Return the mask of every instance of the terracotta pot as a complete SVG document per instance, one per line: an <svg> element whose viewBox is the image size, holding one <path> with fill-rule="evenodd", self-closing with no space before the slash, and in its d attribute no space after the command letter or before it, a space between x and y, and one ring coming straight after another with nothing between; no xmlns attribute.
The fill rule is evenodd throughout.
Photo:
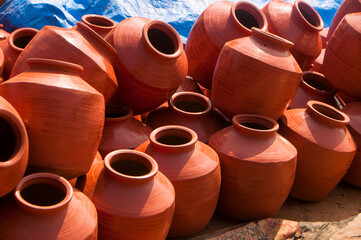
<svg viewBox="0 0 361 240"><path fill-rule="evenodd" d="M202 94L209 98L210 100L211 98L211 90L203 87L201 85L200 87L202 91Z"/></svg>
<svg viewBox="0 0 361 240"><path fill-rule="evenodd" d="M213 72L216 65L217 59L225 43L231 40L252 35L251 34L251 28L256 27L266 31L267 27L267 21L263 13L254 5L245 1L241 1L234 3L230 1L220 1L212 4L207 7L194 24L189 34L186 46L186 50L189 66L188 75L192 77L200 84L207 89L211 89Z"/></svg>
<svg viewBox="0 0 361 240"><path fill-rule="evenodd" d="M274 35L252 27L252 35L249 37L233 40L226 43L218 59L214 74L212 91L211 95L212 103L224 114L230 119L235 115L241 113L247 113L267 116L277 120L282 114L295 94L299 85L302 72L297 63L288 50L294 45L286 40Z"/></svg>
<svg viewBox="0 0 361 240"><path fill-rule="evenodd" d="M329 31L329 28L324 28L320 33L322 45L322 49L325 49L327 45L328 42L327 35Z"/></svg>
<svg viewBox="0 0 361 240"><path fill-rule="evenodd" d="M189 235L198 232L207 226L215 210L218 199L221 181L219 159L215 151L207 145L197 141L197 134L192 130L182 126L168 125L154 130L150 136L150 140L139 146L136 150L144 152L153 157L157 162L159 166L159 170L171 181L175 189L176 198L175 201L176 206L172 224L168 236L172 237Z"/></svg>
<svg viewBox="0 0 361 240"><path fill-rule="evenodd" d="M83 68L79 65L55 60L39 59L29 59L28 63L30 68L26 71L1 84L0 89L0 94L16 108L25 123L30 142L29 169L33 171L43 171L56 173L70 179L84 174L88 171L95 156L101 138L104 121L104 99L102 95L87 83L79 75Z"/></svg>
<svg viewBox="0 0 361 240"><path fill-rule="evenodd" d="M336 94L337 90L332 86L328 82L324 75L320 73L309 71L305 71L302 75L301 82L300 86L295 96L288 107L289 109L300 108L307 108L307 102L311 100L315 100L326 103L332 106L341 110L344 106L343 102Z"/></svg>
<svg viewBox="0 0 361 240"><path fill-rule="evenodd" d="M26 50L22 52L14 66L11 76L11 78L29 69L26 63L27 59L32 58L41 58L61 60L81 65L84 69L80 76L103 95L106 101L111 97L117 87L117 83L114 71L111 62L116 53L114 49L102 38L82 22L78 22L76 27L72 29L67 29L51 26L47 26L43 27L31 43L27 45Z"/></svg>
<svg viewBox="0 0 361 240"><path fill-rule="evenodd" d="M4 80L5 80L9 79L11 72L16 61L19 56L23 51L24 49L38 32L40 32L36 29L32 28L21 28L12 32L9 36L5 41L0 41L0 47L2 50L4 54L5 58L5 62L2 76Z"/></svg>
<svg viewBox="0 0 361 240"><path fill-rule="evenodd" d="M202 94L203 93L200 87L197 83L192 77L188 76L186 76L186 77L176 91L177 92L184 92L186 91L200 93Z"/></svg>
<svg viewBox="0 0 361 240"><path fill-rule="evenodd" d="M134 149L149 138L149 134L151 133L152 129L138 120L133 117L133 111L129 107L121 106L107 106L105 110L105 120L102 138L99 146L98 150L103 157L104 157L109 153L116 150L123 149Z"/></svg>
<svg viewBox="0 0 361 240"><path fill-rule="evenodd" d="M290 49L290 51L300 66L302 70L308 70L311 65L319 55L322 49L322 43L320 35L320 31L322 31L324 27L324 23L322 19L315 9L305 2L300 0L296 0L293 4L289 2L281 0L271 0L262 10L266 17L268 22L268 31L274 34L284 38L294 43L294 47Z"/></svg>
<svg viewBox="0 0 361 240"><path fill-rule="evenodd" d="M292 109L286 111L279 121L280 127L279 133L291 142L296 147L298 154L295 180L290 195L296 198L309 201L319 201L328 195L339 182L345 174L351 163L356 151L356 145L346 126L349 122L349 117L345 114L330 105L316 101L309 101L307 104L307 109Z"/></svg>
<svg viewBox="0 0 361 240"><path fill-rule="evenodd" d="M18 113L9 102L7 102L4 98L0 96L0 167L0 197L5 195L15 188L22 178L25 172L27 166L28 160L29 149L28 136L22 119Z"/></svg>
<svg viewBox="0 0 361 240"><path fill-rule="evenodd" d="M297 151L293 145L277 133L278 125L275 121L269 118L257 115L244 114L240 114L233 117L233 126L228 127L212 135L209 141L209 145L216 151L220 158L222 178L220 196L217 210L231 217L247 221L264 218L273 217L280 209L287 197L291 189L295 174L296 166Z"/></svg>
<svg viewBox="0 0 361 240"><path fill-rule="evenodd" d="M87 15L83 15L81 19L83 23L90 27L92 29L96 32L102 37L105 38L105 37L111 30L115 28L116 24L116 22L111 19L104 16L99 15L95 14L85 14Z"/></svg>
<svg viewBox="0 0 361 240"><path fill-rule="evenodd" d="M91 201L81 192L71 187L70 183L63 178L57 175L46 173L38 173L27 176L20 182L15 190L15 197L11 196L1 200L0 209L0 217L1 237L4 239L13 240L17 239L28 240L36 239L41 240L53 239L62 240L74 239L85 240L97 240L97 213L95 208Z"/></svg>
<svg viewBox="0 0 361 240"><path fill-rule="evenodd" d="M357 53L361 50L361 46L359 43L361 40L361 13L353 13L345 16L333 34L328 43L324 57L323 68L323 73L330 82L333 85L340 91L354 98L361 98L361 75L359 74L361 70L361 60Z"/></svg>
<svg viewBox="0 0 361 240"><path fill-rule="evenodd" d="M205 96L199 93L187 92L180 92L174 94L169 101L169 105L155 110L148 115L146 122L151 128L155 129L162 126L169 125L178 125L187 127L197 132L198 140L204 143L208 143L209 137L214 133L228 126L228 122L219 113L212 109L211 101Z"/></svg>
<svg viewBox="0 0 361 240"><path fill-rule="evenodd" d="M139 17L130 17L119 23L114 30L107 35L106 40L115 47L118 53L117 58L113 64L116 72L119 87L113 97L111 103L125 105L131 107L135 115L144 113L154 109L168 99L176 90L186 76L188 69L187 59L185 54L180 36L172 26L162 21L151 20Z"/></svg>
<svg viewBox="0 0 361 240"><path fill-rule="evenodd" d="M323 72L322 67L323 69L323 64L325 52L327 50L323 49L322 49L321 53L317 58L312 65L310 69L310 71L313 71L318 72L322 74Z"/></svg>
<svg viewBox="0 0 361 240"><path fill-rule="evenodd" d="M148 155L134 150L117 150L107 155L104 161L94 164L88 174L84 192L93 202L96 206L99 218L99 239L109 239L113 240L120 239L165 239L169 229L174 211L175 195L173 186L170 182L163 174L158 171L158 166L154 159Z"/></svg>

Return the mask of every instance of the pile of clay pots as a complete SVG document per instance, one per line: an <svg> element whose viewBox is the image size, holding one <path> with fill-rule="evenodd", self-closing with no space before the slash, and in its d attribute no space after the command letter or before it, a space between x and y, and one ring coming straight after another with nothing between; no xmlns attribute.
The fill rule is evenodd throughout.
<svg viewBox="0 0 361 240"><path fill-rule="evenodd" d="M131 16L117 24L104 16L86 15L71 29L49 26L40 29L22 28L10 33L0 30L0 69L2 73L0 88L0 235L5 239L160 239L191 235L205 228L216 211L243 222L275 216L288 196L308 201L320 201L343 179L361 188L361 159L357 147L361 142L361 62L361 2L354 0L345 0L337 12L329 29L325 29L320 15L307 2L296 0L294 4L279 0L272 0L261 10L249 2L216 2L208 6L195 23L185 45L175 29L166 22Z"/></svg>

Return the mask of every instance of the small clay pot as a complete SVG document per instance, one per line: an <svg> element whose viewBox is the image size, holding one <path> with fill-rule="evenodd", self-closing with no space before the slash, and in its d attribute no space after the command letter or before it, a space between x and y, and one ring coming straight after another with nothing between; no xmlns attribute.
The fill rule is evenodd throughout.
<svg viewBox="0 0 361 240"><path fill-rule="evenodd" d="M81 19L83 23L90 27L92 29L102 37L105 38L105 37L109 32L115 28L116 24L116 22L111 19L104 16L99 15L95 14L85 14L87 15L83 15Z"/></svg>

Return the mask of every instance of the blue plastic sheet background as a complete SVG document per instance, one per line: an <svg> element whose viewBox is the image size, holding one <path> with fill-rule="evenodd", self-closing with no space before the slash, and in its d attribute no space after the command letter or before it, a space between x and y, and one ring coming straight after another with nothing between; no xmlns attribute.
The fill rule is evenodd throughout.
<svg viewBox="0 0 361 240"><path fill-rule="evenodd" d="M189 32L195 21L205 8L216 0L116 0L21 0L7 0L0 9L0 23L4 24L4 29L10 32L21 27L32 27L40 30L44 25L51 25L69 28L75 25L77 21L80 21L82 15L87 14L96 14L103 15L119 22L126 18L133 16L141 16L151 19L162 20L172 25L179 33L182 37L183 41L185 42ZM329 26L336 11L342 0L309 0L308 2L319 12L325 23L325 27ZM261 9L268 1L267 0L249 0Z"/></svg>

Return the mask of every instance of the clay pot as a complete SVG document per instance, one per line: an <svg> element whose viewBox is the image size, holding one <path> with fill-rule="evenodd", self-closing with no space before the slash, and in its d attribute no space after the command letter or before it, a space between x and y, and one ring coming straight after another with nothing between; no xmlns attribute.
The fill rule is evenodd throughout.
<svg viewBox="0 0 361 240"><path fill-rule="evenodd" d="M135 115L145 113L154 109L170 98L185 78L188 70L188 65L182 42L180 37L176 30L170 25L162 21L151 20L139 17L130 17L119 23L114 30L107 35L106 39L117 51L117 58L113 64L115 69L119 86L111 101L112 104L117 104L129 106L133 109Z"/></svg>
<svg viewBox="0 0 361 240"><path fill-rule="evenodd" d="M87 83L79 76L82 70L81 66L74 64L55 60L39 59L28 59L28 64L30 68L26 71L1 84L0 89L0 94L15 107L21 116L25 124L29 138L30 145L29 166L30 171L43 171L56 173L70 179L85 174L89 169L95 156L101 138L104 121L104 99L102 95Z"/></svg>
<svg viewBox="0 0 361 240"><path fill-rule="evenodd" d="M288 107L289 109L300 108L307 108L307 102L311 100L315 100L326 103L332 106L341 110L344 106L343 102L336 94L337 90L329 84L327 80L323 74L315 72L308 71L303 72L300 86L295 96Z"/></svg>
<svg viewBox="0 0 361 240"><path fill-rule="evenodd" d="M89 27L82 22L78 22L76 27L71 29L67 29L51 26L47 26L43 27L31 43L27 45L26 50L22 52L14 66L11 76L11 78L27 70L29 66L25 65L28 58L41 58L61 60L81 65L84 70L80 76L88 83L102 94L106 101L112 96L117 86L117 82L111 62L116 53L114 49L108 43Z"/></svg>
<svg viewBox="0 0 361 240"><path fill-rule="evenodd" d="M99 15L95 14L85 14L87 15L83 15L81 19L84 24L85 24L92 29L102 37L105 38L106 35L116 26L116 22L111 19L104 16Z"/></svg>
<svg viewBox="0 0 361 240"><path fill-rule="evenodd" d="M361 98L361 77L360 73L361 69L361 59L357 53L361 50L361 46L359 43L361 40L361 13L353 13L345 16L333 34L328 43L324 57L323 68L323 73L330 82L333 85L340 91L354 98Z"/></svg>
<svg viewBox="0 0 361 240"><path fill-rule="evenodd" d="M212 105L209 99L201 94L190 92L181 92L173 94L169 101L169 105L155 110L148 115L146 122L147 125L154 129L167 125L178 125L187 127L197 132L198 140L204 143L208 143L209 137L214 133L228 126L228 123L219 113L212 109Z"/></svg>
<svg viewBox="0 0 361 240"><path fill-rule="evenodd" d="M293 145L277 133L278 125L275 121L269 118L257 115L240 114L233 117L233 126L228 127L212 135L209 141L209 145L216 151L220 158L222 178L220 196L217 210L231 217L247 221L264 218L273 217L280 209L287 197L291 189L295 174L296 166L297 151Z"/></svg>
<svg viewBox="0 0 361 240"><path fill-rule="evenodd" d="M189 235L198 232L207 226L215 210L218 199L221 181L219 160L216 152L207 145L197 141L197 134L192 130L182 126L168 125L154 130L150 136L150 140L139 146L136 150L147 153L155 159L159 165L159 169L172 183L175 189L176 198L175 201L176 206L172 224L168 236L172 237Z"/></svg>
<svg viewBox="0 0 361 240"><path fill-rule="evenodd" d="M193 26L189 34L186 46L186 51L189 67L188 75L192 77L200 84L207 89L211 89L213 72L216 65L217 59L225 43L231 40L252 35L251 34L251 28L256 27L266 31L267 27L267 21L263 13L254 5L245 1L241 1L234 3L230 1L220 1L209 5L199 17Z"/></svg>
<svg viewBox="0 0 361 240"><path fill-rule="evenodd" d="M133 111L129 107L121 106L107 106L105 110L105 120L102 138L99 146L98 150L103 157L104 157L109 153L116 150L123 149L134 149L149 138L149 134L151 133L152 129L138 120L133 117Z"/></svg>
<svg viewBox="0 0 361 240"><path fill-rule="evenodd" d="M324 28L320 33L322 45L322 49L325 49L327 45L328 42L327 35L329 31L329 28Z"/></svg>
<svg viewBox="0 0 361 240"><path fill-rule="evenodd" d="M4 80L5 80L9 79L11 72L16 61L19 56L23 51L24 49L38 32L40 32L36 29L32 28L21 28L12 32L9 36L5 41L0 41L0 47L2 50L4 54L5 58L5 62L2 76Z"/></svg>
<svg viewBox="0 0 361 240"><path fill-rule="evenodd" d="M262 10L266 17L268 22L268 31L272 33L288 40L294 43L294 47L290 49L290 51L298 63L302 70L308 70L311 65L319 55L322 49L322 43L320 35L320 31L322 31L324 27L324 23L322 19L315 9L305 2L300 0L296 0L293 4L289 2L281 0L271 0Z"/></svg>
<svg viewBox="0 0 361 240"><path fill-rule="evenodd" d="M354 98L347 95L339 91L338 91L337 95L341 98L343 102L347 104L353 102L357 102L361 101L361 99L359 98Z"/></svg>
<svg viewBox="0 0 361 240"><path fill-rule="evenodd" d="M300 81L302 72L297 63L288 50L294 45L286 40L274 35L252 27L252 36L233 40L226 43L218 59L214 74L212 91L211 95L212 103L225 115L230 119L235 115L241 113L245 113L261 115L270 117L276 120L280 117L297 91Z"/></svg>
<svg viewBox="0 0 361 240"><path fill-rule="evenodd" d="M279 133L291 142L296 147L298 154L295 180L290 195L296 198L309 201L319 201L328 195L339 182L345 174L351 163L356 151L356 145L346 126L349 122L349 117L345 114L330 105L316 101L309 101L307 104L307 109L292 109L286 111L279 121L280 127Z"/></svg>
<svg viewBox="0 0 361 240"><path fill-rule="evenodd" d="M93 202L96 206L99 218L99 239L109 239L113 240L120 239L165 239L169 229L174 211L175 197L174 189L171 183L163 174L158 171L158 166L154 159L148 155L134 150L117 150L107 155L104 161L94 164L88 174L84 192Z"/></svg>
<svg viewBox="0 0 361 240"><path fill-rule="evenodd" d="M53 239L62 240L74 239L85 240L97 240L97 213L95 208L91 201L81 192L71 187L70 183L63 178L57 175L46 173L39 173L25 176L15 189L15 196L10 196L2 200L0 207L0 219L1 237L4 239L13 240L17 239L28 240L36 239L41 240Z"/></svg>
<svg viewBox="0 0 361 240"><path fill-rule="evenodd" d="M327 50L323 49L322 49L321 53L317 58L312 65L310 69L310 71L313 71L318 72L322 74L323 72L322 67L323 69L323 64L325 52Z"/></svg>
<svg viewBox="0 0 361 240"><path fill-rule="evenodd" d="M7 102L4 98L0 96L0 197L5 195L15 188L22 178L25 172L27 166L28 160L29 149L28 136L22 119L18 113L9 102Z"/></svg>
<svg viewBox="0 0 361 240"><path fill-rule="evenodd" d="M200 87L197 83L192 77L188 76L186 76L186 77L176 91L177 92L183 92L187 91L190 92L203 93Z"/></svg>

